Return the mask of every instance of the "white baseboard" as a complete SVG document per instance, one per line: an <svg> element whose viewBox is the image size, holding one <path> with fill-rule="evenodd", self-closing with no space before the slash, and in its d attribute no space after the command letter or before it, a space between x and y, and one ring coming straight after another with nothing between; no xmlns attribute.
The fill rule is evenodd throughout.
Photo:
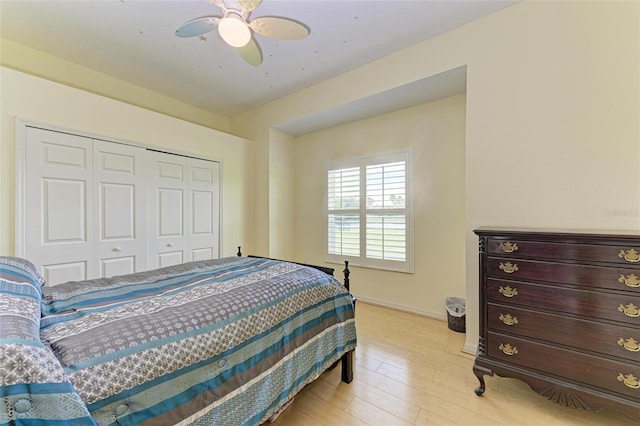
<svg viewBox="0 0 640 426"><path fill-rule="evenodd" d="M440 312L417 309L416 308L392 303L386 301L373 298L366 297L356 296L357 300L370 304L384 307L406 312L426 317L443 321L447 321L446 313Z"/></svg>
<svg viewBox="0 0 640 426"><path fill-rule="evenodd" d="M477 352L477 343L465 342L465 344L462 350L462 352L475 356Z"/></svg>

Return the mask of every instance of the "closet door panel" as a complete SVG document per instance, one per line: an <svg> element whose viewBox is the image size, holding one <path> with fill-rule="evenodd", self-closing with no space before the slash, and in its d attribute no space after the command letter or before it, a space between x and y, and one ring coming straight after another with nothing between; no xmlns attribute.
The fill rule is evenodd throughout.
<svg viewBox="0 0 640 426"><path fill-rule="evenodd" d="M100 277L126 274L146 270L146 193L145 189L148 172L145 149L116 143L94 140L94 181L96 214L95 218L96 228L95 265Z"/></svg>
<svg viewBox="0 0 640 426"><path fill-rule="evenodd" d="M186 262L184 261L184 251L167 251L165 252L157 254L157 267L159 268L171 266Z"/></svg>
<svg viewBox="0 0 640 426"><path fill-rule="evenodd" d="M192 190L191 194L192 210L193 214L192 223L192 236L201 235L210 236L213 232L213 217L212 213L213 205L213 191L200 191Z"/></svg>
<svg viewBox="0 0 640 426"><path fill-rule="evenodd" d="M88 261L77 261L79 262L60 263L56 263L42 266L41 274L46 281L47 286L55 285L69 281L76 281L83 280L87 275L87 269Z"/></svg>
<svg viewBox="0 0 640 426"><path fill-rule="evenodd" d="M92 152L92 141L88 138L35 128L27 127L26 132L25 199L24 218L26 223L25 230L25 249L24 256L36 264L49 285L53 285L70 280L83 280L95 276L94 266L90 261L93 250L92 244L93 222Z"/></svg>
<svg viewBox="0 0 640 426"><path fill-rule="evenodd" d="M214 256L214 253L212 248L202 248L200 249L193 249L191 250L192 260L194 261L207 260L217 258L217 256Z"/></svg>
<svg viewBox="0 0 640 426"><path fill-rule="evenodd" d="M150 269L174 265L191 260L187 250L187 241L185 233L185 220L190 217L189 203L185 202L188 189L185 179L187 171L186 157L156 152L149 152L152 162L152 178L148 189L150 214L148 219L148 265Z"/></svg>
<svg viewBox="0 0 640 426"><path fill-rule="evenodd" d="M100 182L98 185L100 209L99 208L101 228L99 229L100 241L116 241L126 239L135 239L135 233L136 223L135 216L135 200L136 190L135 185L129 184L119 184Z"/></svg>
<svg viewBox="0 0 640 426"><path fill-rule="evenodd" d="M126 256L118 258L116 257L101 259L100 262L100 275L104 277L110 277L120 275L128 274L134 272L136 269L136 258L133 256Z"/></svg>
<svg viewBox="0 0 640 426"><path fill-rule="evenodd" d="M87 217L86 182L82 180L47 178L42 178L42 198L41 202L42 226L42 245L55 245L63 243L83 243L87 241Z"/></svg>
<svg viewBox="0 0 640 426"><path fill-rule="evenodd" d="M184 207L183 203L184 195L184 190L180 188L157 188L157 197L158 203L157 207L158 223L158 237L171 238L180 238L184 237Z"/></svg>
<svg viewBox="0 0 640 426"><path fill-rule="evenodd" d="M190 197L192 217L190 223L189 247L192 259L197 260L219 258L219 234L220 190L219 163L205 160L189 159Z"/></svg>

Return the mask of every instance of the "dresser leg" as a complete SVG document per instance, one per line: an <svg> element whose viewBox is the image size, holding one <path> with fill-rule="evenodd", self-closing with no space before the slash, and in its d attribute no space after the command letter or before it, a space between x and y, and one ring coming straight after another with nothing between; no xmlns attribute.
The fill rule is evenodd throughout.
<svg viewBox="0 0 640 426"><path fill-rule="evenodd" d="M480 384L474 391L476 395L481 396L485 393L485 384L484 375L493 376L493 371L483 367L474 364L473 369L474 373L478 379Z"/></svg>

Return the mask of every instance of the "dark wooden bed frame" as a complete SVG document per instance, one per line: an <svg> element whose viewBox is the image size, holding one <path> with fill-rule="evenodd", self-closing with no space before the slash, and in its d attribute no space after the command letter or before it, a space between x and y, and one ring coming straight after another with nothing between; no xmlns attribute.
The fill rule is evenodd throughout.
<svg viewBox="0 0 640 426"><path fill-rule="evenodd" d="M342 370L341 373L341 380L346 383L351 383L353 379L353 356L354 350L351 350L343 355L341 359ZM334 276L335 269L327 267L296 262L290 262L297 264L317 269L331 276ZM348 265L348 261L345 261L345 269L343 270L344 278L343 283L348 292L350 289L350 271ZM261 258L275 260L282 260L280 259L274 259L261 256L249 255L247 256L251 258ZM238 246L237 256L242 257L241 246ZM337 365L335 364L330 368L332 369Z"/></svg>

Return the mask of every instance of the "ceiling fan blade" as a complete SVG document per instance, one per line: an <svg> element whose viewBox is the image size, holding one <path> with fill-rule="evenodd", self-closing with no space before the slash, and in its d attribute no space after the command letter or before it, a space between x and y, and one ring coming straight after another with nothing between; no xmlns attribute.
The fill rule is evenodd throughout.
<svg viewBox="0 0 640 426"><path fill-rule="evenodd" d="M250 12L257 8L260 4L262 0L238 0L238 3L242 10L246 12Z"/></svg>
<svg viewBox="0 0 640 426"><path fill-rule="evenodd" d="M197 18L187 22L177 29L175 34L179 37L192 37L202 35L213 30L221 19L221 17L217 16L207 16L203 17Z"/></svg>
<svg viewBox="0 0 640 426"><path fill-rule="evenodd" d="M226 8L223 0L208 0L209 2L210 3L222 9L224 9Z"/></svg>
<svg viewBox="0 0 640 426"><path fill-rule="evenodd" d="M272 38L284 40L296 40L306 38L309 34L309 28L303 24L290 19L278 17L260 17L250 22L249 25L253 31L261 35Z"/></svg>
<svg viewBox="0 0 640 426"><path fill-rule="evenodd" d="M242 58L248 63L256 67L262 63L262 53L260 48L256 42L253 37L252 37L249 43L242 47L237 48Z"/></svg>

